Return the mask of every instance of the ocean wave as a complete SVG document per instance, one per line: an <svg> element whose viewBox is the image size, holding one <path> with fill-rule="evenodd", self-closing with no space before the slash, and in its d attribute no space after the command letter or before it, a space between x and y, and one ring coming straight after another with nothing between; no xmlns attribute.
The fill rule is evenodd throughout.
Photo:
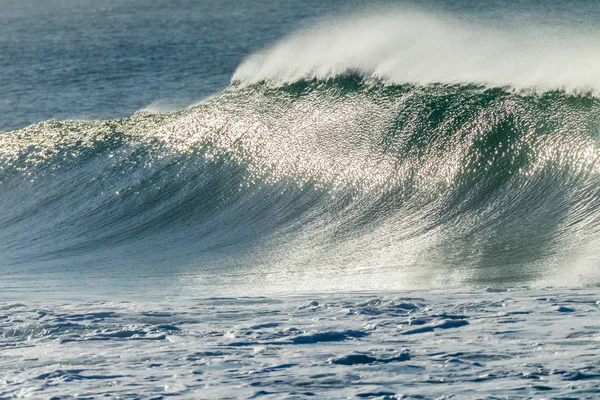
<svg viewBox="0 0 600 400"><path fill-rule="evenodd" d="M4 195L0 200L0 252L4 265L118 266L122 268L197 269L213 275L258 266L263 272L306 271L317 275L417 271L418 279L401 278L405 287L459 282L532 281L558 273L566 264L586 259L586 265L594 265L600 198L598 130L600 119L600 100L590 94L571 94L563 91L523 92L472 84L395 85L358 74L345 73L328 80L308 79L277 87L269 84L236 85L194 107L171 114L138 113L127 119L107 121L49 121L1 135L0 182ZM587 283L594 282L588 270L574 275Z"/></svg>

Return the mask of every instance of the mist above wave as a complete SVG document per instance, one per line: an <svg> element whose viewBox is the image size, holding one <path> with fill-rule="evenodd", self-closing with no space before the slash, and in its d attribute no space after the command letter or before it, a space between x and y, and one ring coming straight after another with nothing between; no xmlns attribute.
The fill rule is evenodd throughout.
<svg viewBox="0 0 600 400"><path fill-rule="evenodd" d="M290 83L304 79L326 79L350 72L373 76L395 83L476 83L497 86L508 86L518 89L561 89L572 92L589 91L596 93L600 90L600 39L588 27L569 23L551 26L531 20L516 20L511 23L498 24L493 21L467 19L439 12L412 9L390 8L377 11L365 11L333 19L323 20L289 35L271 47L250 55L239 67L233 77L232 82L250 84L265 81L276 85Z"/></svg>

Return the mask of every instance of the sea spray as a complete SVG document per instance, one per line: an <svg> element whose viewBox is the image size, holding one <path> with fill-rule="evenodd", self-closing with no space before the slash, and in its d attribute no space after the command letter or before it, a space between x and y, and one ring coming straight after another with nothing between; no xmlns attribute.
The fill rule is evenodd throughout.
<svg viewBox="0 0 600 400"><path fill-rule="evenodd" d="M375 12L367 10L341 18L330 18L289 35L273 46L249 56L235 72L232 81L248 84L262 82L273 84L288 84L303 79L328 79L350 71L377 77L394 84L475 83L521 89L561 89L573 92L600 91L600 41L596 32L588 30L588 24L574 23L567 20L552 22L521 19L500 22L487 19L461 18L450 13L396 7Z"/></svg>

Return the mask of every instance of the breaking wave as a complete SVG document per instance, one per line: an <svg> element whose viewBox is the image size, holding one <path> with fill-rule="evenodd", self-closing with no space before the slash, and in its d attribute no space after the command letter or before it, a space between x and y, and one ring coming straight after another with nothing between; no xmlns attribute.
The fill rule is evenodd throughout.
<svg viewBox="0 0 600 400"><path fill-rule="evenodd" d="M302 79L330 79L349 71L377 77L393 84L475 83L493 86L505 86L518 89L565 90L571 92L597 92L600 88L600 43L596 30L588 23L567 21L564 17L558 20L530 20L514 17L502 23L488 19L468 19L439 12L390 8L379 12L366 11L335 20L325 20L290 35L271 47L248 57L234 74L233 80L247 84L266 82L277 84L290 84Z"/></svg>
<svg viewBox="0 0 600 400"><path fill-rule="evenodd" d="M433 286L450 283L529 282L559 276L563 284L594 284L600 210L600 101L593 93L600 79L598 51L580 52L583 39L538 37L533 41L515 41L520 32L477 31L421 14L387 17L366 16L303 31L243 62L226 91L191 108L168 114L137 113L129 118L105 121L49 121L0 135L0 262L9 268L72 269L76 271L117 267L126 275L155 270L199 271L227 282L230 277L265 273L333 277L343 286L345 277L366 286L355 275L395 277L378 281L401 287Z"/></svg>

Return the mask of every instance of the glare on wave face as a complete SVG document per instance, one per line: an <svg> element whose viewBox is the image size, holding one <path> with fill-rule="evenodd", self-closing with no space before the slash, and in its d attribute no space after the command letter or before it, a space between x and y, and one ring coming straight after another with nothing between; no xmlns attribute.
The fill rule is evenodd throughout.
<svg viewBox="0 0 600 400"><path fill-rule="evenodd" d="M592 249L598 227L598 151L592 123L600 120L598 100L591 96L573 96L563 92L523 93L474 85L392 85L358 75L343 75L331 80L300 81L279 88L266 84L234 86L194 108L167 115L138 114L124 120L97 122L51 122L3 135L3 187L16 188L1 200L6 203L4 256L7 263L62 264L66 255L80 263L118 267L127 259L129 273L151 266L162 275L176 268L195 278L188 284L221 287L224 275L230 290L253 287L267 292L372 288L409 288L496 281L529 282L550 277L569 259L582 269L583 283L591 276L580 259L593 264L596 256ZM26 257L14 249L29 248ZM42 218L30 211L43 208ZM40 226L33 236L31 226Z"/></svg>
<svg viewBox="0 0 600 400"><path fill-rule="evenodd" d="M595 95L570 93L585 85L589 75L570 76L565 60L588 39L573 27L549 28L528 36L523 28L487 27L441 13L399 10L345 17L298 32L243 62L226 90L194 107L169 114L140 112L127 119L108 121L50 121L0 136L3 186L9 195L2 197L0 251L6 265L23 264L47 267L94 265L132 273L153 267L157 274L172 276L171 268L213 287L262 285L267 291L374 288L407 288L490 282L530 282L553 274L573 259L574 265L594 264L600 200L597 135L600 107ZM551 53L563 74L542 68ZM586 56L572 59L568 67L578 72ZM584 43L593 50L596 42Z"/></svg>

